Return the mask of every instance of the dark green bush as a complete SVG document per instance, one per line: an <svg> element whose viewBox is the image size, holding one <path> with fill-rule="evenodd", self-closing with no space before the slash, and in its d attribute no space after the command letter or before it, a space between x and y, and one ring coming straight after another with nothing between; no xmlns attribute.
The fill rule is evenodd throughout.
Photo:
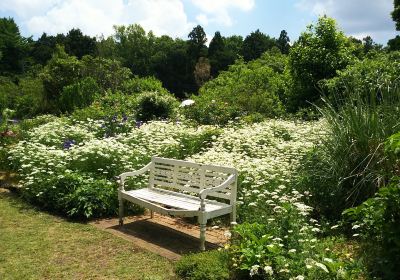
<svg viewBox="0 0 400 280"><path fill-rule="evenodd" d="M71 113L73 111L78 108L83 108L88 106L94 101L96 97L99 93L100 89L94 79L89 77L72 84L64 87L59 98L59 109L63 112L67 112Z"/></svg>
<svg viewBox="0 0 400 280"><path fill-rule="evenodd" d="M45 209L55 211L73 218L88 218L112 215L116 213L118 202L116 194L117 184L109 184L105 179L93 179L84 175L76 173L64 173L57 176L50 176L50 180L45 180L30 185L22 189L22 196L29 201Z"/></svg>
<svg viewBox="0 0 400 280"><path fill-rule="evenodd" d="M184 256L176 263L175 270L176 274L183 279L192 280L218 280L229 279L230 271L228 267L228 257L226 253L222 251L210 251L196 254L192 254Z"/></svg>
<svg viewBox="0 0 400 280"><path fill-rule="evenodd" d="M172 117L174 113L177 106L177 100L173 96L168 93L152 92L144 92L139 94L137 98L136 119L142 121L146 121L158 119L166 119Z"/></svg>

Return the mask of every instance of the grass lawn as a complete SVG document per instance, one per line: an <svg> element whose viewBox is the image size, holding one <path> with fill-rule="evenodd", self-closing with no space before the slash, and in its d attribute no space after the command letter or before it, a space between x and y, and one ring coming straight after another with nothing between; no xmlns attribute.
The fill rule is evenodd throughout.
<svg viewBox="0 0 400 280"><path fill-rule="evenodd" d="M132 244L124 240L85 224L71 222L36 210L31 206L23 202L15 194L4 192L0 191L0 279L133 279L174 279L173 272L173 264L165 259L137 248Z"/></svg>

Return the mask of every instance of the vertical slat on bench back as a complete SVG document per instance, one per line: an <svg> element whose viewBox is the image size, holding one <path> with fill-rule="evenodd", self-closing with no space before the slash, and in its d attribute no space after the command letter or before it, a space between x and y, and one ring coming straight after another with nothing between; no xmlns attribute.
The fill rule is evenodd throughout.
<svg viewBox="0 0 400 280"><path fill-rule="evenodd" d="M152 160L154 164L150 175L153 185L159 187L170 188L188 193L199 193L204 188L217 186L224 182L230 175L236 172L233 168L224 167L209 165L204 165L185 161L153 157ZM232 196L230 190L211 194L208 196L231 200Z"/></svg>

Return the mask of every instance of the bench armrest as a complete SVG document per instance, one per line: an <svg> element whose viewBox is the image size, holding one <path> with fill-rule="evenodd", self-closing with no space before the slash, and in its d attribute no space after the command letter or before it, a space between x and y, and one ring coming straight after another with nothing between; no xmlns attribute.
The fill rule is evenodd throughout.
<svg viewBox="0 0 400 280"><path fill-rule="evenodd" d="M119 179L120 189L124 190L124 183L127 177L136 176L144 173L150 169L152 165L152 161L145 166L142 168L138 170L127 172L123 173L116 177Z"/></svg>
<svg viewBox="0 0 400 280"><path fill-rule="evenodd" d="M236 178L236 174L232 174L221 184L217 186L203 189L199 192L199 196L201 199L205 199L208 194L223 190L230 186L231 184L235 182Z"/></svg>

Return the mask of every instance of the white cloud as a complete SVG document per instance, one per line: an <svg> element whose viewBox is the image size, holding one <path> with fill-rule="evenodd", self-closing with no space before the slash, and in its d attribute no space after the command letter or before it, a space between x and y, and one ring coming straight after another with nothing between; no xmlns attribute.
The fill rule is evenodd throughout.
<svg viewBox="0 0 400 280"><path fill-rule="evenodd" d="M373 0L375 1L356 0L299 0L296 5L299 9L309 11L315 15L323 15L325 14L336 19L342 29L348 34L361 39L369 34L375 41L386 43L385 38L395 37L395 25L391 18L390 14L393 9L393 0Z"/></svg>
<svg viewBox="0 0 400 280"><path fill-rule="evenodd" d="M167 34L173 37L180 37L186 35L195 24L189 22L185 12L182 0L84 0L1 0L0 5L0 11L12 11L18 15L25 30L30 33L38 36L43 32L50 34L65 33L74 28L80 28L83 33L93 36L104 34L106 36L113 34L113 25L124 25L136 23L141 24L147 31L151 30L158 35L162 35Z"/></svg>
<svg viewBox="0 0 400 280"><path fill-rule="evenodd" d="M234 22L228 12L232 9L237 9L243 11L249 11L253 9L255 5L255 0L191 0L194 6L200 9L202 13L197 16L197 20L201 23L203 19L203 24L206 25L210 22L213 22L227 26L231 26Z"/></svg>

